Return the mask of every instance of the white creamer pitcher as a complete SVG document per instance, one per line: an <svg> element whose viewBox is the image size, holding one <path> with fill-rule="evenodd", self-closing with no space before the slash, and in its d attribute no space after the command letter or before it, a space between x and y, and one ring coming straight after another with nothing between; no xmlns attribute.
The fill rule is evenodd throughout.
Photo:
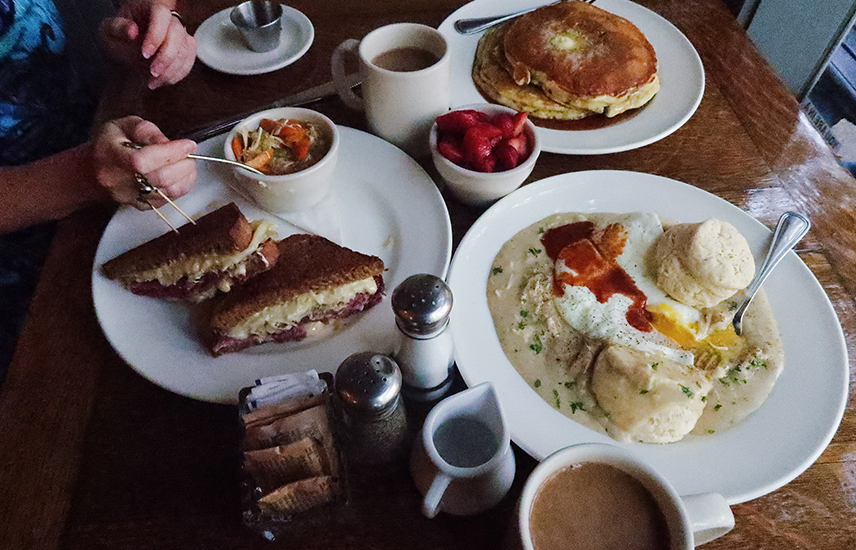
<svg viewBox="0 0 856 550"><path fill-rule="evenodd" d="M415 443L410 462L412 477L417 487L424 496L422 511L426 517L432 518L441 510L454 515L473 515L492 508L506 495L513 482L516 466L510 443L510 436L496 392L491 383L484 383L444 399L431 410Z"/></svg>

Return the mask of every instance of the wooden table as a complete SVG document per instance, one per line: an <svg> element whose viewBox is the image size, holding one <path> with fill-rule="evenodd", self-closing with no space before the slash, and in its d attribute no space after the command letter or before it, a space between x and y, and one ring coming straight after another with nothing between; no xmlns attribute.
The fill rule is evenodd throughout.
<svg viewBox="0 0 856 550"><path fill-rule="evenodd" d="M101 334L90 298L90 275L96 244L113 210L93 207L62 222L15 356L0 397L0 548L261 548L271 546L241 526L238 492L238 427L235 408L190 400L154 386L125 365ZM625 169L652 173L687 182L727 199L770 227L784 210L793 209L809 214L814 226L798 253L819 279L834 304L848 340L852 371L856 330L856 182L841 167L789 93L753 47L740 26L718 0L647 0L640 2L673 22L692 42L703 59L708 79L701 107L684 127L661 141L631 152L588 157L543 154L530 179L583 169ZM463 3L455 0L353 1L293 1L315 24L317 39L308 54L294 65L267 75L243 77L220 74L198 63L188 79L173 88L136 96L118 87L110 102L114 112L131 111L152 119L170 135L219 117L256 107L329 78L329 55L337 43L393 21L414 21L436 26ZM856 409L851 385L849 406L835 438L815 464L791 483L762 498L734 506L736 529L706 547L713 549L856 549ZM420 516L417 492L404 471L356 488L360 505L351 524L282 542L274 547L342 549L497 548L512 515L515 497L535 461L518 451L518 477L510 496L495 510L472 518L440 517L431 521ZM193 30L212 13L229 5L227 0L189 1L182 12ZM448 200L456 244L481 212ZM313 105L342 124L363 128L361 116L331 99Z"/></svg>

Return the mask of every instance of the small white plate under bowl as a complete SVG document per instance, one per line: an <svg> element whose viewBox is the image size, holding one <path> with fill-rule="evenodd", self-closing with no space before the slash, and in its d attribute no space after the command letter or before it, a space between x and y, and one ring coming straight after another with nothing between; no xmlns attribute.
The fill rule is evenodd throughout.
<svg viewBox="0 0 856 550"><path fill-rule="evenodd" d="M697 222L716 217L734 225L747 239L756 258L762 258L772 234L769 229L731 203L698 188L668 178L637 172L611 171L586 171L558 175L524 186L493 205L471 227L458 246L450 268L449 283L456 298L450 325L454 340L458 368L469 387L487 381L493 382L509 421L512 438L522 449L539 460L568 445L591 442L608 443L626 448L661 472L682 495L713 492L722 494L731 505L757 498L786 484L810 466L830 442L839 425L848 397L849 367L845 340L838 318L824 290L810 270L791 250L766 280L765 289L777 321L785 352L785 368L765 403L740 424L724 432L703 436L689 436L672 444L621 443L576 422L542 399L520 376L505 355L498 340L487 303L486 284L495 256L504 243L519 231L549 215L560 212L652 212L675 222Z"/></svg>
<svg viewBox="0 0 856 550"><path fill-rule="evenodd" d="M309 19L301 12L291 7L283 5L281 42L279 47L268 52L254 52L247 47L239 31L230 20L230 8L222 10L204 21L199 27L194 35L197 42L197 58L212 69L229 74L242 75L254 75L268 73L285 67L295 62L307 52L314 40L314 27Z"/></svg>
<svg viewBox="0 0 856 550"><path fill-rule="evenodd" d="M702 99L705 81L704 69L698 53L683 33L662 16L629 0L597 0L595 6L628 20L643 32L654 48L658 60L661 89L651 102L627 119L611 125L587 130L560 130L537 127L542 141L542 150L546 152L583 155L604 154L635 149L663 139L681 127L694 114ZM543 0L474 0L453 13L440 25L439 30L447 40L452 57L451 77L452 87L451 105L453 109L461 105L482 102L484 98L473 83L471 72L477 43L482 34L462 35L453 29L454 20L465 17L479 17L514 12L548 3Z"/></svg>

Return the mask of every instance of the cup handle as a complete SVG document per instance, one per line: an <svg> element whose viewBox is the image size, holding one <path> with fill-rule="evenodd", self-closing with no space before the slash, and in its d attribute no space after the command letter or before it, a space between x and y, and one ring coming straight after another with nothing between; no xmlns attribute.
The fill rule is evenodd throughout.
<svg viewBox="0 0 856 550"><path fill-rule="evenodd" d="M443 495L451 480L446 474L438 473L434 479L429 489L426 493L423 501L422 512L429 519L434 518L439 511L439 506Z"/></svg>
<svg viewBox="0 0 856 550"><path fill-rule="evenodd" d="M732 530L735 524L733 513L722 495L715 493L688 495L681 497L689 518L690 526L693 533L695 547L711 541L723 535Z"/></svg>
<svg viewBox="0 0 856 550"><path fill-rule="evenodd" d="M364 110L363 100L353 92L351 88L345 83L345 76L344 64L345 54L349 52L356 55L360 42L355 39L348 39L337 46L332 55L331 62L332 75L338 94L341 99L348 107L358 110Z"/></svg>

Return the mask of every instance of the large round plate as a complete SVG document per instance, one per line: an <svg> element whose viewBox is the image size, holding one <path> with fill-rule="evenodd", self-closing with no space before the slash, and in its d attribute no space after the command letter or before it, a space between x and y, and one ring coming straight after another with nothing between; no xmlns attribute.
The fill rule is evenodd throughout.
<svg viewBox="0 0 856 550"><path fill-rule="evenodd" d="M626 447L664 474L681 494L718 492L733 504L756 498L780 487L808 468L827 446L839 424L847 400L848 366L844 337L835 312L820 284L796 254L790 251L764 285L779 325L786 359L785 368L766 402L741 424L728 431L707 436L689 436L673 444L620 443L579 424L557 411L530 388L509 362L501 349L492 323L486 297L486 282L494 257L505 242L522 229L556 212L654 212L666 219L683 222L698 222L715 216L736 226L750 243L756 258L762 257L772 232L732 204L697 188L670 179L636 172L590 171L555 176L521 188L489 208L465 235L452 260L449 281L456 300L451 322L458 367L469 386L490 380L496 387L515 442L538 460L565 446L585 442L609 443Z"/></svg>
<svg viewBox="0 0 856 550"><path fill-rule="evenodd" d="M113 347L131 367L156 384L177 393L202 400L227 403L236 402L238 391L259 377L307 370L334 371L345 357L356 351L388 351L397 331L389 299L392 289L408 276L419 272L445 276L451 253L451 225L444 201L430 177L405 153L377 137L346 127L340 127L341 143L333 190L336 195L343 246L382 258L388 270L384 274L388 294L381 303L332 336L313 342L269 344L215 358L206 353L197 336L192 308L187 305L134 295L103 276L99 268L108 259L165 232L166 227L154 213L130 208L120 209L109 223L97 248L92 277L94 306L102 329ZM278 224L280 238L298 231L241 198L226 185L233 171L210 163L197 163L199 185L190 193L177 201L182 210L194 217L234 200L249 220L267 217ZM222 155L223 136L199 144L201 154ZM182 224L182 218L168 207L159 209L175 223Z"/></svg>
<svg viewBox="0 0 856 550"><path fill-rule="evenodd" d="M314 41L314 28L310 20L301 12L289 6L283 6L281 43L276 49L266 52L254 52L247 47L239 31L230 20L230 8L224 9L205 20L199 27L194 35L197 41L197 56L204 64L217 71L238 75L256 75L274 71L292 64L305 54Z"/></svg>
<svg viewBox="0 0 856 550"><path fill-rule="evenodd" d="M661 82L661 89L652 101L637 114L620 123L598 129L567 131L538 128L544 151L568 154L603 154L635 149L662 139L681 127L695 112L703 96L705 79L703 66L697 52L687 38L669 22L657 14L628 0L596 0L596 6L627 19L636 25L646 36L654 48L658 59ZM452 86L451 103L453 108L486 101L472 82L471 71L477 43L481 35L460 35L452 26L455 20L465 17L476 17L513 12L546 3L535 0L475 0L456 11L440 25L439 30L447 39L452 55Z"/></svg>

